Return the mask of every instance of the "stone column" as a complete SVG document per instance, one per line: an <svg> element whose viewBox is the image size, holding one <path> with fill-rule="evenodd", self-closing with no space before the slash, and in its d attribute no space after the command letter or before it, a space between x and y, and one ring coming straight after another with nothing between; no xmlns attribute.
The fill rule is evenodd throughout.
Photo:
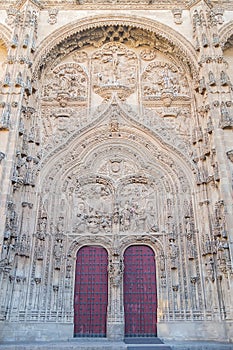
<svg viewBox="0 0 233 350"><path fill-rule="evenodd" d="M117 251L114 251L109 259L109 265L108 269L109 275L109 301L108 305L107 328L107 337L112 340L122 340L124 337L124 319L123 296L123 273L124 267L122 259Z"/></svg>
<svg viewBox="0 0 233 350"><path fill-rule="evenodd" d="M109 254L108 276L109 278L109 293L107 319L107 335L108 339L115 340L124 340L124 318L123 295L123 276L124 266L122 258L120 252L119 247L118 234L119 236L120 220L119 209L116 205L112 218L112 249Z"/></svg>

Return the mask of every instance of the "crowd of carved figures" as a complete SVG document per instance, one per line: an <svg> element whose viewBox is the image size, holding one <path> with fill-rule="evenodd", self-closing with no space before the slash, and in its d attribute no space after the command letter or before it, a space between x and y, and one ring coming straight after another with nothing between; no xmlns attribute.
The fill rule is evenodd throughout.
<svg viewBox="0 0 233 350"><path fill-rule="evenodd" d="M146 30L117 25L81 31L79 42L71 35L47 54L42 62L37 62L42 71L33 77L31 67L36 44L38 5L32 5L7 19L14 27L2 89L1 116L0 129L13 128L13 116L18 115L16 128L18 135L14 148L14 163L10 174L11 189L6 208L6 220L0 265L1 271L1 319L72 322L73 313L72 304L75 253L81 245L104 245L109 251L109 282L114 290L120 287L124 270L123 251L128 244L148 244L155 250L158 276L158 297L167 301L160 314L161 319L204 319L204 310L210 319L215 317L220 303L222 317L227 317L229 306L228 283L232 272L225 204L220 191L221 179L218 160L221 156L216 145L216 127L227 133L233 127L232 86L218 37L219 16L209 9L192 11L193 30L199 66L199 77L192 76L185 60L179 63L178 54L166 40ZM187 163L195 180L191 187L186 171L176 159ZM138 136L138 129L144 135L149 132L156 142L155 146L144 136ZM4 162L6 154L0 151L0 168ZM50 24L55 21L56 11L50 14ZM232 162L232 153L229 149L228 158ZM147 161L141 154L141 148L147 156ZM200 193L193 199L192 191ZM97 149L101 143L108 146ZM205 295L202 291L203 282L205 286ZM123 311L115 306L120 315ZM168 146L169 152L162 151ZM96 131L88 134L96 126ZM191 81L195 82L194 90Z"/></svg>

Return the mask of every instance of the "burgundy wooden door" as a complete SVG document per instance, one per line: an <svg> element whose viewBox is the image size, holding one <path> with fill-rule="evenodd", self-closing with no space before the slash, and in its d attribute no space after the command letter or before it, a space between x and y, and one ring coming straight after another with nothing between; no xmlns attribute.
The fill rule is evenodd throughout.
<svg viewBox="0 0 233 350"><path fill-rule="evenodd" d="M156 284L156 275L154 254L152 249L150 247L142 245L135 245L127 248L124 255L124 263L125 267L124 272L124 299L125 321L125 337L156 336L157 334L157 307Z"/></svg>
<svg viewBox="0 0 233 350"><path fill-rule="evenodd" d="M74 299L74 337L106 337L107 298L108 300L108 279L107 274L108 256L106 251L104 248L97 246L85 246L79 250L77 254Z"/></svg>

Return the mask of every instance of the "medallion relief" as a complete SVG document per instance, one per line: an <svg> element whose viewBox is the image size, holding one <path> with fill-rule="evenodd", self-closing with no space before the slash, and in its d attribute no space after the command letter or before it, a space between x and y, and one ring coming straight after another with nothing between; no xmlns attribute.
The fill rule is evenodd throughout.
<svg viewBox="0 0 233 350"><path fill-rule="evenodd" d="M183 101L190 100L190 95L188 83L187 79L184 75L184 73L179 71L175 66L169 63L156 61L157 62L150 63L145 69L142 75L143 97L144 100L163 100L165 104L169 106L172 101Z"/></svg>
<svg viewBox="0 0 233 350"><path fill-rule="evenodd" d="M62 107L66 106L68 101L75 101L84 102L87 98L87 90L88 78L82 67L77 63L66 63L54 68L50 75L45 78L42 94L43 101L52 101L56 100Z"/></svg>
<svg viewBox="0 0 233 350"><path fill-rule="evenodd" d="M137 84L137 57L134 51L130 50L125 46L118 43L109 43L104 45L100 51L96 51L92 57L92 79L93 89L96 94L98 94L105 99L109 99L112 95L112 93L116 93L120 99L124 100L136 90Z"/></svg>

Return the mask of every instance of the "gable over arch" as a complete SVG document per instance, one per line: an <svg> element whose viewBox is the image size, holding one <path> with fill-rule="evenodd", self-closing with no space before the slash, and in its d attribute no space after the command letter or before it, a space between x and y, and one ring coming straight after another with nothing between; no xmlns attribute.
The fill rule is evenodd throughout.
<svg viewBox="0 0 233 350"><path fill-rule="evenodd" d="M99 117L82 129L73 134L65 142L48 154L40 165L40 182L43 182L49 174L55 174L55 178L66 179L70 172L74 172L78 169L88 169L83 171L83 174L90 173L94 174L98 172L96 159L111 157L111 154L115 154L113 158L117 159L117 153L123 153L132 161L140 166L137 171L135 167L135 173L140 172L139 168L147 168L150 163L149 174L153 166L173 174L177 178L178 168L182 169L185 178L191 187L194 180L195 167L189 156L184 154L170 144L164 142L160 135L153 132L146 127L132 119L128 113L117 103L113 101L101 113ZM113 122L118 125L116 131L112 131ZM114 114L114 120L112 119Z"/></svg>

